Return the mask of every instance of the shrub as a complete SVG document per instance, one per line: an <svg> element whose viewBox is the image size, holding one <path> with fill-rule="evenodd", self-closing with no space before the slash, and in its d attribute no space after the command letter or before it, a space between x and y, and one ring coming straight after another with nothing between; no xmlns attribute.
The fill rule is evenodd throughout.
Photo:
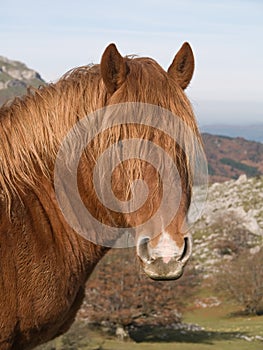
<svg viewBox="0 0 263 350"><path fill-rule="evenodd" d="M216 276L216 288L222 292L228 299L237 302L247 314L259 314L262 312L263 302L263 248L257 253L252 255L248 251L244 251L237 257L230 262L229 261L223 265L221 265L221 271Z"/></svg>
<svg viewBox="0 0 263 350"><path fill-rule="evenodd" d="M240 170L250 177L253 177L260 174L260 172L256 167L250 166L240 162L238 162L232 159L228 158L223 158L219 161L223 164L230 166L231 168Z"/></svg>

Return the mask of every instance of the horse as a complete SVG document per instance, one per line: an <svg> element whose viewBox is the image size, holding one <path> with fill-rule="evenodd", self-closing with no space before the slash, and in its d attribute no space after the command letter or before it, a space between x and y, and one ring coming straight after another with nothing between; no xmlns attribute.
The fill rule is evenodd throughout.
<svg viewBox="0 0 263 350"><path fill-rule="evenodd" d="M185 122L197 139L200 137L192 107L184 91L190 82L194 71L194 56L189 44L184 42L166 72L155 60L147 57L122 56L114 44L108 45L102 55L100 64L92 64L71 70L57 81L30 91L25 95L3 105L0 109L0 294L0 350L31 349L64 333L69 329L84 298L85 284L96 265L111 247L83 238L68 222L59 206L54 183L55 162L61 145L67 134L78 121L97 110L125 103L144 103L165 108ZM150 216L158 204L163 193L160 187L160 174L145 160L136 159L126 160L113 171L111 179L112 190L121 202L132 196L130 183L141 177L149 186L148 198L151 204L144 204L142 211L137 210L135 215L105 208L98 199L92 187L92 172L98 156L110 145L133 134L138 139L146 139L157 143L175 157L179 169L182 189L178 209L172 220L153 237L139 235L135 236L136 254L143 269L149 277L157 280L175 279L180 277L192 251L191 236L182 229L191 201L192 175L188 165L186 151L179 147L171 138L165 139L162 133L149 127L145 130L136 123L123 125L114 125L89 143L88 151L83 152L78 165L77 184L82 200L94 216L103 223L117 227L134 227ZM70 199L72 194L65 194L65 201ZM185 137L185 148L189 140ZM156 221L163 221L160 215Z"/></svg>

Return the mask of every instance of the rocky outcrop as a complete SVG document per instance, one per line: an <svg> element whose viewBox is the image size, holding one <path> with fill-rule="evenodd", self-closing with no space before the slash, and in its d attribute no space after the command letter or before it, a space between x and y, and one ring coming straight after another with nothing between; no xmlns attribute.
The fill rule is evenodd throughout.
<svg viewBox="0 0 263 350"><path fill-rule="evenodd" d="M208 195L204 210L201 217L198 222L194 224L192 228L194 239L194 254L197 265L204 273L204 276L209 277L217 267L220 261L232 259L234 255L245 249L252 254L256 253L263 244L263 177L248 178L243 174L236 180L232 180L222 183L215 183L210 186L208 190Z"/></svg>
<svg viewBox="0 0 263 350"><path fill-rule="evenodd" d="M26 65L22 63L17 61L13 61L5 57L0 56L0 105L8 100L13 98L16 96L20 96L26 93L29 86L38 87L41 85L45 84L39 73L32 69L29 69Z"/></svg>

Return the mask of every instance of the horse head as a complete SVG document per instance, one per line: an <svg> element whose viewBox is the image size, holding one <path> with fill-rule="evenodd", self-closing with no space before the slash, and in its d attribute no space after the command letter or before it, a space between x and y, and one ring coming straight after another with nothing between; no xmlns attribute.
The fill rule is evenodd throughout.
<svg viewBox="0 0 263 350"><path fill-rule="evenodd" d="M143 222L147 221L155 212L161 201L165 201L163 189L161 189L160 170L154 171L146 159L138 161L130 160L130 164L126 161L126 170L122 168L113 177L112 182L115 195L124 201L123 193L130 193L130 183L134 182L136 172L140 179L147 183L149 191L147 199L141 209L136 211L132 214L123 213L122 225L134 228L135 234L136 249L139 260L146 274L153 279L162 280L177 279L182 275L184 267L190 258L192 250L192 241L191 236L186 227L186 219L191 200L191 170L188 166L188 157L187 150L180 149L180 141L187 145L190 136L180 134L181 141L177 140L171 141L171 137L162 134L157 127L152 131L141 131L137 125L130 125L129 136L146 139L156 143L174 157L179 175L176 182L180 182L177 195L170 199L150 224L140 229ZM156 62L148 58L136 58L122 57L114 44L108 46L102 56L100 67L102 78L107 91L107 101L108 105L126 102L139 102L159 106L169 110L199 138L195 120L189 103L184 93L184 89L188 86L194 72L194 57L189 43L184 43L166 73ZM173 200L177 202L175 211L169 220L164 219L167 211L174 205ZM175 182L176 175L171 170L166 177L170 175L170 188L179 186ZM134 124L139 123L136 116ZM160 168L165 166L161 164Z"/></svg>

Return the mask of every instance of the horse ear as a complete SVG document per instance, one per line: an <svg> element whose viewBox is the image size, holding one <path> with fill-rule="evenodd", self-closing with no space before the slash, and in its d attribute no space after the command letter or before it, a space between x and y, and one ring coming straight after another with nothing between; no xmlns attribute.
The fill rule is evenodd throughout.
<svg viewBox="0 0 263 350"><path fill-rule="evenodd" d="M189 44L188 43L184 43L176 55L173 61L168 70L168 74L178 82L182 89L186 88L190 82L193 75L194 69L194 56L191 48Z"/></svg>
<svg viewBox="0 0 263 350"><path fill-rule="evenodd" d="M128 68L125 60L118 51L115 44L110 44L105 50L102 56L100 67L101 71L102 78L107 89L109 93L113 93L122 85L126 78L128 72Z"/></svg>

